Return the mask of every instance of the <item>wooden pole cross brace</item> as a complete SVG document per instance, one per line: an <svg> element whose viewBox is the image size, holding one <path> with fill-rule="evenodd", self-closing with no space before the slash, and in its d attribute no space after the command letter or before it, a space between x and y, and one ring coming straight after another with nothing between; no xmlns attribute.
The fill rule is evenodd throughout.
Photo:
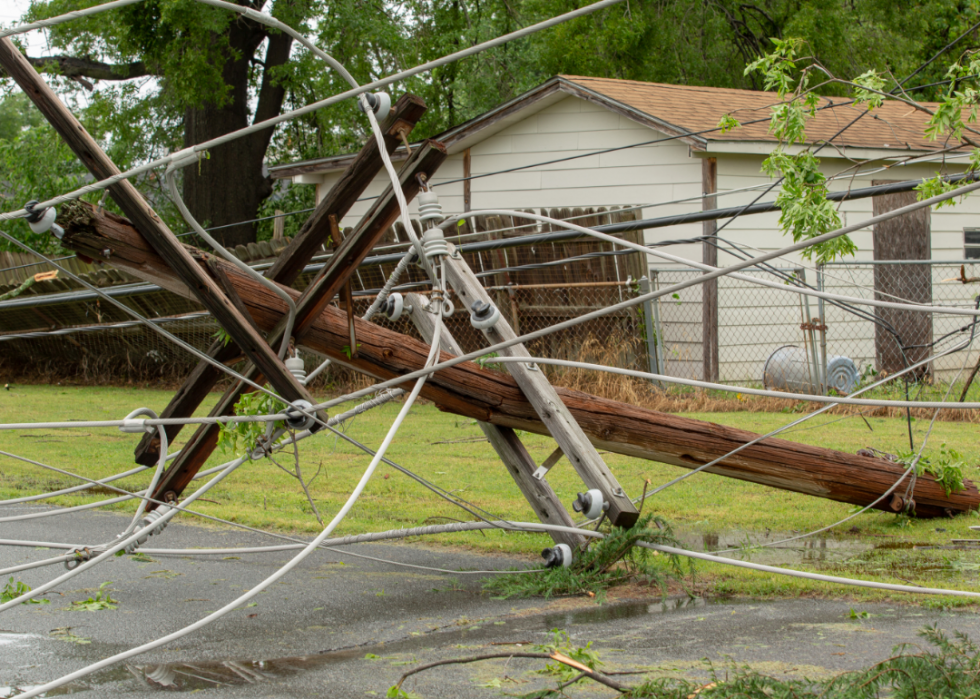
<svg viewBox="0 0 980 699"><path fill-rule="evenodd" d="M547 458L540 467L537 468L532 475L536 480L543 480L547 474L560 460L565 455L561 448L562 447L557 447Z"/></svg>

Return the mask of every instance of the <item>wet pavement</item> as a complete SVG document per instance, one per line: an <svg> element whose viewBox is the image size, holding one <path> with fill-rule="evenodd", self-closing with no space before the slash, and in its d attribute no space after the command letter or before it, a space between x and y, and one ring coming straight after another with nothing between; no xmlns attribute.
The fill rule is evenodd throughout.
<svg viewBox="0 0 980 699"><path fill-rule="evenodd" d="M766 602L652 598L597 605L588 598L545 600L498 600L480 592L479 577L431 574L329 552L318 552L248 605L188 637L81 680L51 694L76 693L81 697L143 695L152 690L202 692L215 696L381 697L403 672L418 664L468 655L501 652L546 641L550 629L566 629L577 646L591 641L609 670L648 670L656 675L705 677L704 657L721 667L733 661L779 677L821 678L843 670L865 667L889 656L895 644L918 642L917 631L929 623L980 638L980 616L974 611L937 611L914 606L803 599ZM82 574L48 597L50 604L17 607L0 615L0 699L180 628L227 603L288 560L288 553L239 556L117 558ZM523 693L555 683L539 672L541 660L503 659L471 664L439 667L408 679L404 688L423 697L492 697ZM121 514L90 513L64 519L58 517L2 525L2 538L89 542L110 540L129 520ZM354 552L440 568L500 569L528 564L527 560L460 553L413 544L352 546ZM150 541L154 547L245 546L266 545L269 539L245 532L177 524ZM70 611L70 602L91 597L106 580L119 607L95 612ZM49 557L53 551L0 547L0 568ZM19 574L17 579L35 586L65 571L60 565ZM568 690L571 696L613 696L613 691L590 684ZM38 510L7 508L5 515Z"/></svg>

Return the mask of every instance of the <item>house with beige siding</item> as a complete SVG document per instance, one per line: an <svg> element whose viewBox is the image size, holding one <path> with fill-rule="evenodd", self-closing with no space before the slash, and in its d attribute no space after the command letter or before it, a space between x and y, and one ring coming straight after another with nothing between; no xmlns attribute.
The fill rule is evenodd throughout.
<svg viewBox="0 0 980 699"><path fill-rule="evenodd" d="M640 207L640 218L654 218L773 200L779 189L764 190L773 183L759 168L778 143L769 132L769 106L778 101L773 93L560 75L507 103L438 135L450 156L431 181L447 214L491 208L528 209L571 207ZM704 306L700 286L661 306L670 373L735 381L761 381L761 367L778 344L803 343L800 322L821 314L814 300L808 312L798 296L723 279L719 286L716 312ZM893 100L870 112L842 98L822 98L818 111L807 127L807 144L824 144L818 156L835 192L885 183L963 172L967 159L963 152L941 153L943 144L924 137L925 115L907 104ZM930 285L928 293L934 301L962 305L973 302L970 288L947 280L962 260L980 259L980 198L973 194L953 207L934 210L900 236L917 240L918 253L896 245L895 234L867 229L851 235L859 251L847 264L826 267L820 282L829 289L864 297L873 297L876 281L872 260L921 257L950 263L946 266L926 265ZM670 246L667 251L682 258L727 266L744 254L779 249L790 241L778 228L779 212L721 220L718 247L695 243ZM840 309L825 309L827 355L848 355L861 367L880 362L882 349L874 325ZM353 155L338 156L271 167L273 177L316 187L320 197L336 182ZM913 199L914 194L843 201L838 208L845 226ZM645 242L695 238L712 232L711 223L689 223L645 231ZM650 276L663 286L695 274L679 264L650 257ZM353 226L388 183L382 174L342 222ZM808 260L792 254L773 265L817 283L817 272ZM724 114L733 115L742 125L725 133L716 127ZM953 320L935 319L931 332L938 337ZM407 156L403 145L392 155L396 163ZM888 293L879 270L878 291ZM784 328L782 340L772 329ZM715 201L701 195L715 191Z"/></svg>

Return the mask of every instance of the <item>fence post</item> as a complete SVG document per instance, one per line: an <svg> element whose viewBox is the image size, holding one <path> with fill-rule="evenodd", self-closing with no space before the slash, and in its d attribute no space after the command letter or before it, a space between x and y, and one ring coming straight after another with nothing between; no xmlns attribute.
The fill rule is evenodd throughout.
<svg viewBox="0 0 980 699"><path fill-rule="evenodd" d="M818 297L818 313L820 317L820 346L821 374L823 378L822 384L823 394L826 395L828 391L828 372L827 339L827 323L825 305L825 301L822 297ZM824 277L825 272L823 264L818 264L816 268L816 275L817 289L822 292L824 291L825 282Z"/></svg>
<svg viewBox="0 0 980 699"><path fill-rule="evenodd" d="M807 344L806 338L809 337L809 360L812 364L811 387L822 395L825 393L822 387L824 383L823 374L819 360L816 339L816 335L813 328L813 317L810 304L810 297L805 295L801 297L801 301L805 303L805 314L804 323L807 328L804 332L804 343ZM804 268L799 268L795 271L804 286L806 285L806 276Z"/></svg>
<svg viewBox="0 0 980 699"><path fill-rule="evenodd" d="M648 299L643 302L644 325L649 364L651 373L662 374L662 364L660 350L660 339L659 316L655 308L655 302ZM640 295L650 294L651 289L650 281L646 276L642 276L639 280ZM663 382L655 381L662 388Z"/></svg>

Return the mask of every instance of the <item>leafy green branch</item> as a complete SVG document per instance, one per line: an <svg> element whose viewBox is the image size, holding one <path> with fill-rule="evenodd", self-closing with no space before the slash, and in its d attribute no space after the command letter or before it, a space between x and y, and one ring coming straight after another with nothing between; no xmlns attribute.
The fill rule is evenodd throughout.
<svg viewBox="0 0 980 699"><path fill-rule="evenodd" d="M932 475L936 482L943 487L947 498L953 493L965 490L964 477L963 472L967 465L959 452L943 443L937 456L933 457L921 456L916 465L916 476L926 473ZM903 451L898 454L899 462L908 466L912 464L916 455L913 451Z"/></svg>
<svg viewBox="0 0 980 699"><path fill-rule="evenodd" d="M267 422L250 422L241 421L225 423L220 426L217 446L224 451L230 451L239 456L253 452L265 434ZM280 413L287 408L287 404L280 399L262 391L253 391L243 395L235 405L234 411L236 416L253 416ZM285 429L285 421L273 421L274 430Z"/></svg>
<svg viewBox="0 0 980 699"><path fill-rule="evenodd" d="M904 93L885 92L887 80L878 70L868 70L850 81L837 77L811 56L800 55L807 43L800 39L773 39L774 49L748 65L744 74L759 73L763 79L764 89L775 91L781 101L771 107L770 132L780 142L761 166L769 177L782 177L782 189L775 202L781 208L780 227L797 242L813 238L840 227L841 221L837 209L827 198L826 176L820 171L820 161L808 147L795 155L787 151L793 145L804 145L807 123L815 116L819 101L817 91L830 83L850 88L854 104L863 105L870 111L877 109L887 100L897 100L929 115L923 135L932 140L945 138L946 144L940 153L961 149L965 145L973 146L966 169L967 176L980 170L980 143L974 141L969 134L980 135L980 131L974 128L980 106L980 52L971 52L948 69L946 76L950 83L935 109L919 103ZM850 237L842 236L803 250L804 258L826 263L856 253L856 247ZM924 180L917 188L920 200L956 190L961 184L949 182L938 172L935 178ZM725 114L717 126L724 133L739 127L739 121L731 114ZM827 80L813 85L813 75L824 74ZM950 199L936 206L954 205L956 201Z"/></svg>
<svg viewBox="0 0 980 699"><path fill-rule="evenodd" d="M775 90L781 102L772 106L769 131L777 138L779 143L762 165L762 169L769 177L782 177L782 188L775 201L781 210L780 228L797 242L818 236L840 227L841 221L837 210L827 198L826 176L820 171L820 161L808 148L797 154L789 154L788 148L805 142L806 125L816 114L819 98L810 82L812 66L807 65L801 69L798 64L812 62L811 58L798 55L805 45L803 39L772 39L775 49L746 66L745 74L761 73L765 90ZM813 259L822 264L855 253L857 248L848 236L840 237L805 249L802 254L807 259ZM721 120L719 127L725 132L738 127L738 121L728 113ZM877 85L877 80L866 73L862 78L864 87Z"/></svg>

